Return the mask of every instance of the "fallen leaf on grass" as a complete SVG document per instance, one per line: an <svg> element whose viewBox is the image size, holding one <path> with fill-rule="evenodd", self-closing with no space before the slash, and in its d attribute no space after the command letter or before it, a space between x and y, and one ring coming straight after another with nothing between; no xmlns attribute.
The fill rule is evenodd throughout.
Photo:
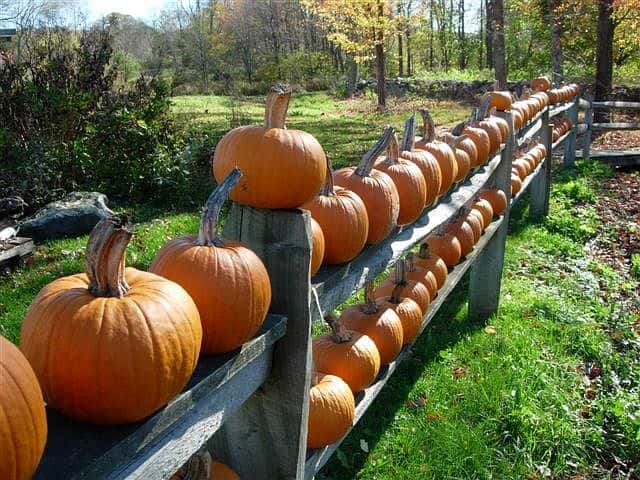
<svg viewBox="0 0 640 480"><path fill-rule="evenodd" d="M493 334L494 336L497 332L495 327L490 325L489 325L484 328L484 332L488 334Z"/></svg>
<svg viewBox="0 0 640 480"><path fill-rule="evenodd" d="M368 444L365 439L360 439L360 449L366 453L369 453L369 448Z"/></svg>
<svg viewBox="0 0 640 480"><path fill-rule="evenodd" d="M455 378L459 378L465 376L467 373L467 369L468 368L459 366L453 369L453 375Z"/></svg>
<svg viewBox="0 0 640 480"><path fill-rule="evenodd" d="M444 421L444 416L440 413L436 412L436 413L429 412L427 415L427 420L432 421Z"/></svg>
<svg viewBox="0 0 640 480"><path fill-rule="evenodd" d="M422 394L421 394L415 399L416 400L412 399L407 400L407 405L409 409L416 410L422 408L426 405L426 401L427 399L426 395Z"/></svg>

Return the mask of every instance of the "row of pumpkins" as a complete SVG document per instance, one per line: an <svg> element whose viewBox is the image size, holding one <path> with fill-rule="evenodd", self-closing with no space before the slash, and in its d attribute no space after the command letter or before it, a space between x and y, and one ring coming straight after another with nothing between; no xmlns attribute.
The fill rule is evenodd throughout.
<svg viewBox="0 0 640 480"><path fill-rule="evenodd" d="M375 244L386 238L395 226L414 222L426 206L433 205L472 169L484 165L510 133L506 121L489 113L492 96L487 98L467 123L462 123L437 141L433 121L426 110L421 111L426 129L423 138L414 138L414 116L406 122L402 149L390 126L356 168L345 168L332 173L323 149L314 137L305 132L283 128L291 91L275 87L268 95L264 126L246 126L232 130L218 143L211 166L219 184L207 202L197 236L185 236L168 242L158 253L148 273L124 267L125 250L133 234L127 215L114 215L100 222L89 237L84 273L57 279L44 287L32 303L22 324L20 351L1 337L3 386L0 408L13 414L0 424L0 449L8 454L0 466L0 478L15 479L30 478L44 450L47 429L43 398L49 406L78 421L99 424L119 424L139 421L161 408L183 389L195 369L199 354L216 354L233 350L252 337L263 323L272 298L268 274L260 259L247 246L221 238L216 229L219 212L227 195L239 203L266 208L308 208L314 220L313 272L323 263L343 263L355 257L366 243Z"/></svg>
<svg viewBox="0 0 640 480"><path fill-rule="evenodd" d="M554 123L554 126L552 132L552 138L553 142L555 142L568 132L570 131L573 126L573 123L569 117L563 117Z"/></svg>
<svg viewBox="0 0 640 480"><path fill-rule="evenodd" d="M547 150L544 144L537 142L533 145L526 145L527 151L523 152L519 150L515 152L516 159L512 161L511 184L511 194L513 198L521 189L526 177L532 173L536 168L545 158L547 154Z"/></svg>
<svg viewBox="0 0 640 480"><path fill-rule="evenodd" d="M411 344L420 332L427 309L445 282L449 270L470 254L493 217L501 215L507 206L507 195L500 189L487 189L480 193L470 207L464 207L453 220L427 239L421 246L417 254L412 253L399 261L391 275L376 288L371 281L365 286L364 303L351 306L343 311L339 319L330 314L325 318L333 332L314 338L312 348L314 366L310 395L307 447L319 448L335 442L349 430L355 417L355 401L354 394L368 387L376 380L381 366L393 362L404 345Z"/></svg>

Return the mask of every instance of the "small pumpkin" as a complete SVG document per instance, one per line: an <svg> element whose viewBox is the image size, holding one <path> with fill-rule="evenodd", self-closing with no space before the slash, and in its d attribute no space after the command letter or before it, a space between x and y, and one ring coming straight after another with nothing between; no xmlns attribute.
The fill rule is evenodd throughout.
<svg viewBox="0 0 640 480"><path fill-rule="evenodd" d="M412 258L416 267L425 269L433 274L436 280L436 288L440 289L444 284L448 275L448 268L443 259L430 250L427 243L422 243L419 248L418 253Z"/></svg>
<svg viewBox="0 0 640 480"><path fill-rule="evenodd" d="M375 167L390 176L398 190L400 208L397 221L398 225L404 225L412 223L419 218L424 208L427 197L427 187L423 173L418 166L410 161L401 158L400 148L395 132L393 132L389 143L386 157L381 159L376 162Z"/></svg>
<svg viewBox="0 0 640 480"><path fill-rule="evenodd" d="M439 227L437 231L428 237L426 241L430 251L441 258L449 268L452 268L459 263L462 256L462 248L459 240L453 234L445 232L443 227Z"/></svg>
<svg viewBox="0 0 640 480"><path fill-rule="evenodd" d="M27 360L17 347L0 334L0 413L0 450L2 457L0 464L0 478L7 480L26 480L31 478L39 463L44 450L47 436L47 424L44 401L38 380Z"/></svg>
<svg viewBox="0 0 640 480"><path fill-rule="evenodd" d="M380 355L374 341L369 337L358 332L346 329L332 313L324 318L333 331L313 338L312 349L313 360L316 369L322 372L338 376L347 383L354 393L364 389L373 383L377 376L380 369Z"/></svg>
<svg viewBox="0 0 640 480"><path fill-rule="evenodd" d="M45 400L49 406L76 420L96 424L118 424L136 422L155 412L183 389L196 366L202 340L202 328L197 306L185 290L178 284L154 274L124 267L125 251L133 233L129 218L123 214L112 214L97 223L89 237L85 261L86 273L59 278L44 287L32 303L23 321L20 347L40 381Z"/></svg>
<svg viewBox="0 0 640 480"><path fill-rule="evenodd" d="M475 243L475 239L473 230L462 214L461 211L445 228L445 232L454 235L459 241L461 248L461 257L464 258L472 252Z"/></svg>
<svg viewBox="0 0 640 480"><path fill-rule="evenodd" d="M551 88L551 83L547 76L541 76L533 79L530 83L530 87L534 90L542 92L545 92Z"/></svg>
<svg viewBox="0 0 640 480"><path fill-rule="evenodd" d="M271 287L268 272L259 257L243 243L224 239L218 235L217 226L219 214L226 198L243 174L236 167L212 192L203 211L198 236L186 235L170 241L159 250L150 268L151 272L178 283L187 291L198 307L203 329L202 352L206 354L220 354L236 349L255 335L266 317L271 301Z"/></svg>
<svg viewBox="0 0 640 480"><path fill-rule="evenodd" d="M476 145L469 135L461 135L466 125L466 122L461 122L452 129L451 132L444 135L444 139L450 143L453 139L460 138L457 144L457 148L464 150L467 154L469 156L470 168L474 168L479 166L478 159L478 149Z"/></svg>
<svg viewBox="0 0 640 480"><path fill-rule="evenodd" d="M482 232L485 232L484 231L488 225L489 224L485 224L484 217L482 213L478 210L470 207L465 207L469 209L468 210L467 217L475 217L482 227Z"/></svg>
<svg viewBox="0 0 640 480"><path fill-rule="evenodd" d="M472 168L478 167L485 164L489 159L491 151L491 142L489 136L486 131L478 127L477 119L478 111L474 108L472 111L469 121L460 133L468 136L473 141L476 146L478 154L476 163L472 164Z"/></svg>
<svg viewBox="0 0 640 480"><path fill-rule="evenodd" d="M476 201L472 204L471 209L476 210L480 212L483 218L484 225L485 229L491 223L493 216L493 210L491 204L487 200L480 198L476 198Z"/></svg>
<svg viewBox="0 0 640 480"><path fill-rule="evenodd" d="M392 292L390 296L379 297L376 301L381 308L388 308L392 310L397 314L401 321L403 330L403 342L405 345L413 343L420 331L423 321L423 311L415 301L410 298L401 296L400 292L403 286L398 285Z"/></svg>
<svg viewBox="0 0 640 480"><path fill-rule="evenodd" d="M213 173L217 181L221 182L235 167L239 167L243 173L242 182L230 193L230 198L239 203L261 208L282 209L297 207L316 196L325 180L325 154L319 142L311 134L298 130L285 128L286 116L292 89L274 86L267 95L264 126L241 126L230 131L222 138L216 147L212 162Z"/></svg>
<svg viewBox="0 0 640 480"><path fill-rule="evenodd" d="M520 159L517 159L512 162L512 173L514 173L522 180L520 181L524 181L524 180L528 174L528 165L525 161L520 161Z"/></svg>
<svg viewBox="0 0 640 480"><path fill-rule="evenodd" d="M435 273L428 269L417 266L415 260L416 256L414 252L409 252L406 257L405 262L405 267L407 279L417 281L425 285L426 286L432 300L436 297L438 289L438 282L436 278ZM397 271L398 266L396 266Z"/></svg>
<svg viewBox="0 0 640 480"><path fill-rule="evenodd" d="M312 253L310 271L311 276L315 275L318 271L324 259L325 243L323 231L316 219L310 218L312 238Z"/></svg>
<svg viewBox="0 0 640 480"><path fill-rule="evenodd" d="M495 153L500 147L502 140L502 136L500 128L494 122L487 118L488 114L488 109L491 96L488 96L482 103L478 112L478 121L476 125L479 128L483 129L489 137L490 145L490 154Z"/></svg>
<svg viewBox="0 0 640 480"><path fill-rule="evenodd" d="M393 181L389 175L374 168L375 161L386 150L391 138L393 129L385 129L384 133L372 148L365 154L357 167L348 167L340 169L334 172L333 177L335 183L356 193L365 204L369 221L369 227L367 243L376 244L384 240L397 225L400 209L399 193Z"/></svg>
<svg viewBox="0 0 640 480"><path fill-rule="evenodd" d="M464 141L469 139L469 137L465 135L457 137L453 137L448 143L451 148L454 152L456 160L458 173L454 180L455 183L459 183L463 181L471 170L471 159L466 150L460 148L460 144Z"/></svg>
<svg viewBox="0 0 640 480"><path fill-rule="evenodd" d="M475 215L470 214L471 210L469 207L465 206L461 210L461 214L463 215L466 222L468 223L472 230L474 238L474 244L478 242L482 234L483 230L483 223L482 218Z"/></svg>
<svg viewBox="0 0 640 480"><path fill-rule="evenodd" d="M382 365L390 363L395 359L402 349L403 341L402 324L399 317L393 310L380 308L375 300L373 283L369 282L365 287L364 303L351 306L343 311L340 318L340 323L347 329L357 331L370 337L378 348Z"/></svg>
<svg viewBox="0 0 640 480"><path fill-rule="evenodd" d="M421 282L414 280L407 279L406 270L406 260L400 259L397 264L396 267L390 276L386 279L375 289L374 298L386 297L391 295L395 289L399 287L398 295L402 297L410 298L418 304L424 313L429 306L432 299L431 294L426 285Z"/></svg>
<svg viewBox="0 0 640 480"><path fill-rule="evenodd" d="M358 195L351 191L343 188L334 186L330 163L327 157L326 162L327 173L324 184L318 196L302 205L303 209L309 210L313 219L317 222L322 230L324 239L324 251L323 262L327 264L338 264L350 261L358 255L365 245L368 236L369 222L365 204Z"/></svg>
<svg viewBox="0 0 640 480"><path fill-rule="evenodd" d="M337 376L325 374L321 372L313 372L311 376L311 386L309 396L309 404L307 448L320 448L336 442L348 432L353 423L355 416L355 400L349 385Z"/></svg>
<svg viewBox="0 0 640 480"><path fill-rule="evenodd" d="M521 190L522 186L522 181L518 175L512 173L511 178L511 194L512 198L514 196Z"/></svg>
<svg viewBox="0 0 640 480"><path fill-rule="evenodd" d="M493 211L493 215L498 216L502 214L507 207L508 202L505 192L497 188L489 188L484 190L479 194L479 198L486 200L490 203Z"/></svg>
<svg viewBox="0 0 640 480"><path fill-rule="evenodd" d="M422 107L419 111L423 119L424 135L422 139L415 144L416 148L428 151L435 157L438 162L442 176L442 181L438 196L441 197L449 191L452 186L457 175L457 164L454 151L446 143L436 140L435 135L435 124L428 110Z"/></svg>

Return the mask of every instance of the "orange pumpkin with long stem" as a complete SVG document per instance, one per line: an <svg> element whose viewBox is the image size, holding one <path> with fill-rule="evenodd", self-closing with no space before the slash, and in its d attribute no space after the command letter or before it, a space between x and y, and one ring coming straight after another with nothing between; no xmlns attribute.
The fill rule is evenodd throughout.
<svg viewBox="0 0 640 480"><path fill-rule="evenodd" d="M462 248L459 240L453 234L445 232L442 226L437 229L437 231L428 237L426 241L430 251L441 258L450 269L459 263L462 256Z"/></svg>
<svg viewBox="0 0 640 480"><path fill-rule="evenodd" d="M324 251L323 262L327 264L340 264L351 260L357 256L363 248L367 240L369 228L369 222L365 204L358 195L351 191L343 188L334 186L330 163L326 158L327 173L324 184L318 196L310 201L303 204L301 208L308 210L313 218L319 225L322 230L324 241Z"/></svg>
<svg viewBox="0 0 640 480"><path fill-rule="evenodd" d="M239 203L256 207L277 209L294 208L316 196L324 182L326 172L325 163L325 154L319 142L311 134L298 130L285 128L286 116L292 90L275 85L267 95L264 126L243 126L233 129L224 136L217 145L213 156L212 167L215 178L220 183L235 167L239 167L243 173L242 182L230 193L230 198Z"/></svg>
<svg viewBox="0 0 640 480"><path fill-rule="evenodd" d="M444 284L448 275L448 268L443 259L430 250L427 243L421 243L417 255L413 256L412 258L416 266L432 272L436 280L437 289L441 289Z"/></svg>
<svg viewBox="0 0 640 480"><path fill-rule="evenodd" d="M376 345L380 354L381 364L385 365L393 361L402 349L403 341L402 324L399 317L393 310L380 308L375 302L373 285L370 281L365 287L364 303L351 306L344 310L340 318L340 323L347 329L357 331L370 337Z"/></svg>
<svg viewBox="0 0 640 480"><path fill-rule="evenodd" d="M47 424L45 405L39 383L33 370L20 350L8 340L0 335L0 412L4 413L0 417L0 450L2 457L0 464L0 478L7 480L29 480L35 472L44 450L47 436Z"/></svg>
<svg viewBox="0 0 640 480"><path fill-rule="evenodd" d="M149 270L179 284L190 294L198 307L203 328L202 353L207 354L220 354L236 349L255 335L266 317L271 300L271 287L268 273L260 258L245 245L239 242L226 240L218 235L217 224L220 211L231 189L236 185L242 174L239 169L234 169L214 190L208 200L202 215L198 236L186 235L170 241L159 250Z"/></svg>
<svg viewBox="0 0 640 480"><path fill-rule="evenodd" d="M371 385L377 376L381 366L380 355L374 341L369 337L358 332L346 329L333 314L329 314L325 319L333 332L321 335L313 339L312 352L314 364L316 369L325 373L338 376L346 382L353 392L357 392Z"/></svg>
<svg viewBox="0 0 640 480"><path fill-rule="evenodd" d="M411 298L401 296L402 285L398 285L392 292L391 295L377 298L376 301L381 308L388 308L392 310L397 314L401 321L403 330L403 343L406 345L412 343L418 335L422 326L423 320L423 312L419 305Z"/></svg>
<svg viewBox="0 0 640 480"><path fill-rule="evenodd" d="M424 108L418 110L423 119L424 135L420 141L415 144L416 148L428 151L435 157L438 162L442 176L442 181L438 196L441 197L447 193L452 186L457 175L457 164L454 152L449 145L435 138L435 124L428 110Z"/></svg>
<svg viewBox="0 0 640 480"><path fill-rule="evenodd" d="M336 442L347 433L353 423L355 415L355 400L349 385L340 378L334 375L330 375L319 372L313 372L311 376L311 387L309 395L309 406L307 444L307 448L320 448Z"/></svg>
<svg viewBox="0 0 640 480"><path fill-rule="evenodd" d="M384 240L397 225L400 209L400 203L398 191L393 181L389 175L374 168L374 164L380 155L386 150L391 139L393 129L385 129L383 135L363 157L358 167L349 167L340 169L334 172L333 177L335 183L356 193L365 204L369 221L369 227L367 243L376 244Z"/></svg>
<svg viewBox="0 0 640 480"><path fill-rule="evenodd" d="M118 424L136 422L154 413L182 390L191 376L198 360L202 338L202 328L196 304L180 285L157 275L124 267L125 250L133 234L132 227L127 216L113 214L98 222L89 236L85 261L86 273L59 278L43 288L32 303L23 321L20 348L31 365L42 387L45 400L49 406L76 420L96 424Z"/></svg>
<svg viewBox="0 0 640 480"><path fill-rule="evenodd" d="M410 161L401 158L400 148L395 132L393 132L387 150L387 155L376 162L375 167L390 176L398 191L400 207L397 224L404 225L414 222L421 214L425 206L427 191L426 183L423 175L419 167Z"/></svg>
<svg viewBox="0 0 640 480"><path fill-rule="evenodd" d="M390 276L381 283L375 290L374 297L377 298L390 296L395 289L399 287L398 295L412 299L418 304L424 313L429 306L432 299L431 294L426 285L421 282L414 280L407 279L406 270L406 260L400 259L397 264L396 267Z"/></svg>

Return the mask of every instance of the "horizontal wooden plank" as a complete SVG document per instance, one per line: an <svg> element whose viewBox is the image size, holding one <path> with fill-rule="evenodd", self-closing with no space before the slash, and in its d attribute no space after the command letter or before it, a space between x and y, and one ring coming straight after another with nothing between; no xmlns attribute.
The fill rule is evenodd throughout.
<svg viewBox="0 0 640 480"><path fill-rule="evenodd" d="M597 130L636 130L640 129L640 123L626 123L611 122L607 123L592 123L592 129Z"/></svg>
<svg viewBox="0 0 640 480"><path fill-rule="evenodd" d="M640 166L640 150L635 150L624 151L616 150L598 151L590 150L590 158L596 159L612 165L621 166ZM575 152L578 157L583 157L583 152L579 150Z"/></svg>
<svg viewBox="0 0 640 480"><path fill-rule="evenodd" d="M523 145L529 140L534 138L541 133L543 122L542 123L541 112L533 123L529 124L527 128L519 132L516 138L517 147L521 147Z"/></svg>
<svg viewBox="0 0 640 480"><path fill-rule="evenodd" d="M7 241L0 243L0 264L4 263L16 257L23 257L32 253L34 249L34 243L32 239L24 237L14 237Z"/></svg>
<svg viewBox="0 0 640 480"><path fill-rule="evenodd" d="M553 107L552 105L549 113L549 117L550 119L563 113L570 109L574 104L571 100L570 102L566 102L562 104L555 104Z"/></svg>
<svg viewBox="0 0 640 480"><path fill-rule="evenodd" d="M640 109L640 102L611 101L606 101L602 102L598 101L594 101L591 105L595 108L608 109L612 108L635 109Z"/></svg>
<svg viewBox="0 0 640 480"><path fill-rule="evenodd" d="M422 240L441 225L447 222L490 181L501 160L501 154L497 154L494 158L443 199L434 207L427 210L417 221L394 232L380 244L366 247L352 262L334 266L324 266L312 280L312 284L318 296L323 312L329 312L342 303L367 282L374 279L377 275L396 262L403 253Z"/></svg>
<svg viewBox="0 0 640 480"><path fill-rule="evenodd" d="M520 190L511 200L511 206L516 205L519 200L525 195L532 182L542 169L545 160L536 167L532 173L527 176L523 182Z"/></svg>
<svg viewBox="0 0 640 480"><path fill-rule="evenodd" d="M444 284L431 304L424 318L420 333L421 334L436 314L441 306L445 303L449 295L462 279L479 255L489 242L502 223L504 217L500 217L489 226L471 253L466 259L451 270ZM411 346L405 346L395 361L382 369L375 383L364 391L359 393L356 398L356 412L353 426L360 420L383 388L397 367L402 361L411 356ZM348 433L337 442L321 449L309 450L305 470L305 479L310 480L324 465L346 437Z"/></svg>
<svg viewBox="0 0 640 480"><path fill-rule="evenodd" d="M167 479L222 425L224 418L232 413L264 382L269 373L273 346L277 340L284 336L286 329L286 318L269 314L258 334L238 350L223 355L202 357L190 381L184 391L160 411L145 421L136 424L120 426L95 426L72 421L52 410L47 411L49 430L47 445L42 460L34 478L41 479L65 478L70 479L144 479Z"/></svg>
<svg viewBox="0 0 640 480"><path fill-rule="evenodd" d="M573 127L556 141L552 144L552 151L556 150L557 148L563 144L566 139L570 136L573 131Z"/></svg>

